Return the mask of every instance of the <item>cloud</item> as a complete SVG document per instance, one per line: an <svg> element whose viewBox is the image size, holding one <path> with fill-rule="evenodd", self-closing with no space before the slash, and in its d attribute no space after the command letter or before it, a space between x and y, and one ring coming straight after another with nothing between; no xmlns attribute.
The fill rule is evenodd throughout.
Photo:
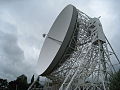
<svg viewBox="0 0 120 90"><path fill-rule="evenodd" d="M24 60L25 60L24 55L24 51L19 47L18 43L17 32L17 28L16 28L12 25L9 23L5 22L1 20L0 21L0 63L1 61L0 70L0 77L5 78L7 78L9 80L15 79L18 75L23 74L23 73L28 75L28 76L33 74L34 73L29 65L30 64L25 63ZM25 69L29 69L28 71L24 71Z"/></svg>

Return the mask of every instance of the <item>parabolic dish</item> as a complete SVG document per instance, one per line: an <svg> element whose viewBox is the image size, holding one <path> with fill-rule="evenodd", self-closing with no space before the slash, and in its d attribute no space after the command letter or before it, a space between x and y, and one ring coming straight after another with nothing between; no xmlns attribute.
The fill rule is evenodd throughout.
<svg viewBox="0 0 120 90"><path fill-rule="evenodd" d="M71 39L72 35L74 31L75 24L77 19L77 10L74 6L70 5L66 6L58 16L54 23L53 24L48 34L47 35L42 48L39 56L38 65L38 71L37 69L38 74L42 76L46 76L48 75L56 69L59 63L63 59L61 59ZM64 62L63 60L62 62Z"/></svg>

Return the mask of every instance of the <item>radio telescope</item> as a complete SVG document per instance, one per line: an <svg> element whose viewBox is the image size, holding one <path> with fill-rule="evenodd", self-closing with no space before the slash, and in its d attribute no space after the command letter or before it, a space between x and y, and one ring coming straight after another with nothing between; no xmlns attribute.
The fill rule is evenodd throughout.
<svg viewBox="0 0 120 90"><path fill-rule="evenodd" d="M119 64L120 66L120 62L111 45L110 44L103 31L102 25L99 19L100 18L92 18L87 15L74 7L73 5L69 5L64 8L55 21L52 26L49 32L46 36L46 38L39 56L38 69L39 75L42 76L46 77L52 81L53 83L58 85L58 89L50 89L53 90L109 90L109 80L108 80L111 74L116 72L116 68L114 66L115 62ZM111 56L112 58L114 60L111 60Z"/></svg>

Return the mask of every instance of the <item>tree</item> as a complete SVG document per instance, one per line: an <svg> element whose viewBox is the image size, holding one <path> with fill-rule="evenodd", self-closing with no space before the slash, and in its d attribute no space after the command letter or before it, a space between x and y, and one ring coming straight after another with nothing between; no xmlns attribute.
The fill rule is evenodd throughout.
<svg viewBox="0 0 120 90"><path fill-rule="evenodd" d="M41 85L39 81L39 76L36 81L36 85L35 83L36 87L40 87Z"/></svg>
<svg viewBox="0 0 120 90"><path fill-rule="evenodd" d="M22 75L16 78L18 79L16 79L17 87L18 89L16 90L27 90L28 87L27 78L25 75Z"/></svg>
<svg viewBox="0 0 120 90"><path fill-rule="evenodd" d="M4 90L2 89L7 90L8 84L7 80L5 79L0 79L0 89Z"/></svg>
<svg viewBox="0 0 120 90"><path fill-rule="evenodd" d="M16 90L17 88L17 84L15 80L10 82L9 81L8 90Z"/></svg>
<svg viewBox="0 0 120 90"><path fill-rule="evenodd" d="M34 81L33 77L34 79L34 74L31 79L31 82L29 85L33 84L31 83L33 82L35 83L30 87L34 90L35 90L39 88L43 88L43 85L40 84L39 78L38 76L37 80Z"/></svg>
<svg viewBox="0 0 120 90"><path fill-rule="evenodd" d="M8 89L11 90L27 90L28 87L27 78L25 75L20 75L22 76L17 77L17 79L13 81L9 82Z"/></svg>
<svg viewBox="0 0 120 90"><path fill-rule="evenodd" d="M31 83L30 83L31 85L34 81L34 74L31 79Z"/></svg>
<svg viewBox="0 0 120 90"><path fill-rule="evenodd" d="M110 77L109 82L110 80L110 85L109 86L110 90L120 90L120 69L119 71L115 73Z"/></svg>

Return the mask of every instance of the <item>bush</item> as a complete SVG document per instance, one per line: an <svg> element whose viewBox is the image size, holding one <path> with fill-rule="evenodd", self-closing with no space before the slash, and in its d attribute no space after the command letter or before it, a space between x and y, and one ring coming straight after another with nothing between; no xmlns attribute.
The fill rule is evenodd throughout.
<svg viewBox="0 0 120 90"><path fill-rule="evenodd" d="M109 80L110 80L110 85L109 86L110 90L120 90L120 69L119 71L115 73L111 76Z"/></svg>

